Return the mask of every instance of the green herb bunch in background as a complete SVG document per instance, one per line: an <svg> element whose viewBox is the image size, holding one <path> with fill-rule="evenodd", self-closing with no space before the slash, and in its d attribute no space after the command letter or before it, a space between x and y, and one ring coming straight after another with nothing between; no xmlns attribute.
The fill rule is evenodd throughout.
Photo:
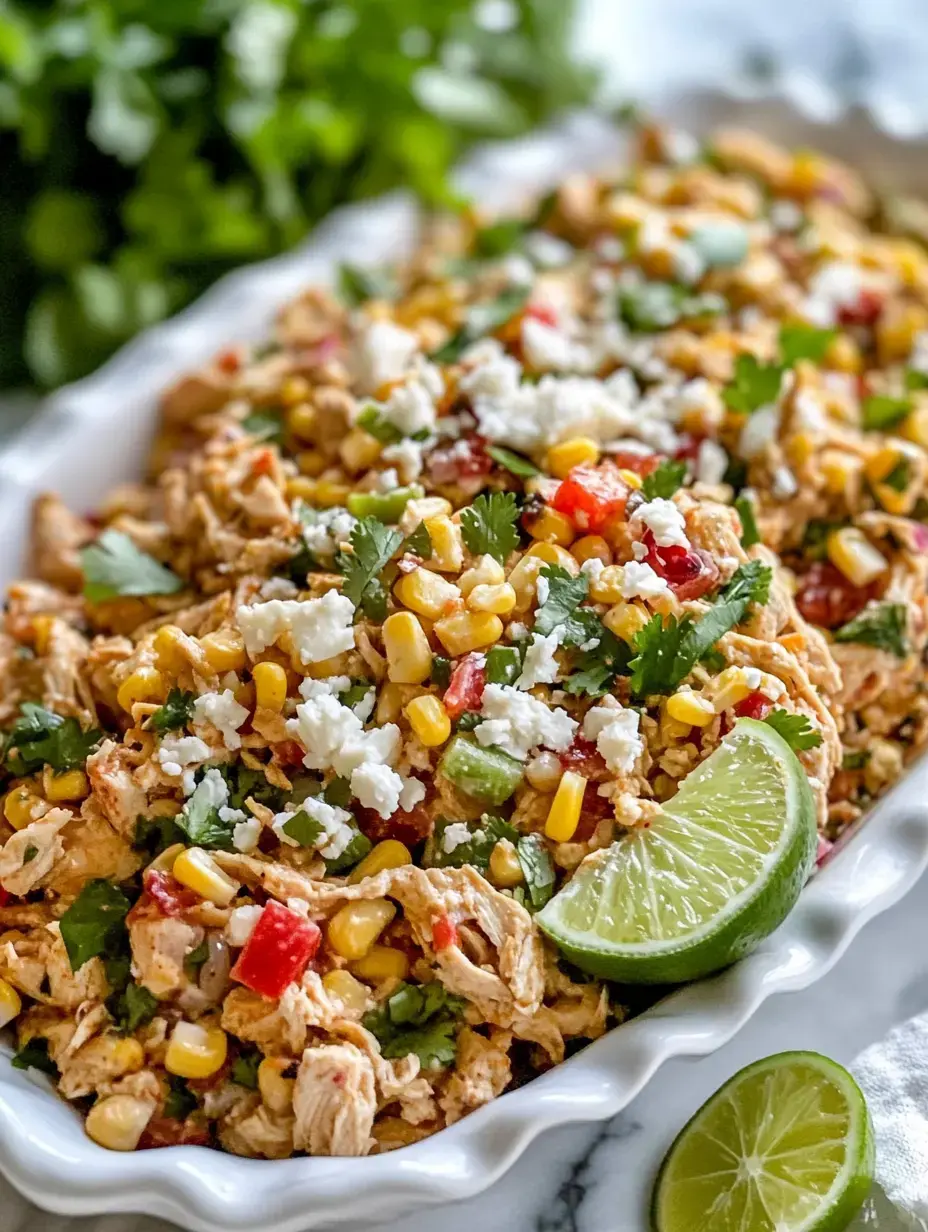
<svg viewBox="0 0 928 1232"><path fill-rule="evenodd" d="M181 308L228 269L291 248L324 214L342 202L406 184L434 203L449 200L447 171L474 138L514 135L589 95L592 74L569 59L570 0L298 0L0 0L0 387L32 382L51 387L89 372L135 332Z"/></svg>

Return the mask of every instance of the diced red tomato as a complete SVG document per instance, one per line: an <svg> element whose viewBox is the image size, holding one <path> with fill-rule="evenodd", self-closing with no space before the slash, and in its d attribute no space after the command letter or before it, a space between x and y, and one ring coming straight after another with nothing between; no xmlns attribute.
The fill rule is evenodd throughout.
<svg viewBox="0 0 928 1232"><path fill-rule="evenodd" d="M153 913L163 916L172 917L180 916L187 910L199 904L202 900L193 890L184 886L168 872L159 870L148 870L145 874L143 880L144 893L129 915L133 918L144 917Z"/></svg>
<svg viewBox="0 0 928 1232"><path fill-rule="evenodd" d="M452 721L466 711L479 710L486 682L486 675L483 657L474 652L464 657L453 669L448 686L442 699L445 708Z"/></svg>
<svg viewBox="0 0 928 1232"><path fill-rule="evenodd" d="M229 348L219 353L216 357L215 362L217 367L223 372L230 375L236 373L239 369L241 365L241 355L238 349L234 348Z"/></svg>
<svg viewBox="0 0 928 1232"><path fill-rule="evenodd" d="M578 736L569 747L557 756L564 770L570 770L580 774L590 781L601 782L611 777L605 762L595 743Z"/></svg>
<svg viewBox="0 0 928 1232"><path fill-rule="evenodd" d="M470 433L447 445L439 446L430 453L428 460L429 475L435 484L457 484L478 490L493 468L493 461L486 452L486 442L476 433Z"/></svg>
<svg viewBox="0 0 928 1232"><path fill-rule="evenodd" d="M0 886L0 908L7 906L13 897L7 890Z"/></svg>
<svg viewBox="0 0 928 1232"><path fill-rule="evenodd" d="M604 818L614 816L614 811L611 799L599 794L599 782L589 781L585 790L580 817L572 842L585 842L591 839L600 821Z"/></svg>
<svg viewBox="0 0 928 1232"><path fill-rule="evenodd" d="M198 1119L192 1117L182 1121L176 1118L160 1117L155 1116L149 1121L138 1145L139 1150L152 1149L180 1145L209 1146L211 1141L208 1126Z"/></svg>
<svg viewBox="0 0 928 1232"><path fill-rule="evenodd" d="M457 944L458 940L457 928L448 915L442 915L432 924L432 940L435 950L442 950Z"/></svg>
<svg viewBox="0 0 928 1232"><path fill-rule="evenodd" d="M854 585L829 561L820 561L813 564L801 580L796 599L797 606L802 616L811 623L827 629L837 628L854 618L876 594L874 586L860 587Z"/></svg>
<svg viewBox="0 0 928 1232"><path fill-rule="evenodd" d="M557 326L558 322L557 314L553 307L547 304L541 303L531 303L524 309L524 316L532 318L540 322L553 328Z"/></svg>
<svg viewBox="0 0 928 1232"><path fill-rule="evenodd" d="M660 577L664 577L679 600L698 599L717 586L720 576L718 567L711 556L700 549L689 549L676 545L658 547L650 530L645 530L642 540L648 550L646 560Z"/></svg>
<svg viewBox="0 0 928 1232"><path fill-rule="evenodd" d="M580 530L600 531L610 519L623 514L630 489L618 472L618 468L611 462L596 467L580 466L573 468L559 486L553 500L554 508L568 516Z"/></svg>
<svg viewBox="0 0 928 1232"><path fill-rule="evenodd" d="M632 471L644 478L656 470L662 460L661 455L654 453L640 453L627 450L610 453L610 458L618 468Z"/></svg>
<svg viewBox="0 0 928 1232"><path fill-rule="evenodd" d="M260 995L270 999L278 999L291 982L298 981L318 950L321 940L321 931L317 925L273 900L269 900L252 933L230 973L232 978Z"/></svg>
<svg viewBox="0 0 928 1232"><path fill-rule="evenodd" d="M838 312L838 320L841 325L855 325L872 326L882 313L885 300L884 294L871 289L862 289L853 304L842 306Z"/></svg>
<svg viewBox="0 0 928 1232"><path fill-rule="evenodd" d="M685 433L681 439L681 443L674 452L674 457L677 460L688 461L695 461L698 457L700 446L702 442L700 438Z"/></svg>
<svg viewBox="0 0 928 1232"><path fill-rule="evenodd" d="M355 805L354 812L359 827L366 837L375 843L388 839L395 839L410 848L425 840L433 830L433 819L432 810L423 803L408 811L399 809L388 818L383 818L375 810Z"/></svg>
<svg viewBox="0 0 928 1232"><path fill-rule="evenodd" d="M255 457L251 465L251 472L253 476L267 475L273 470L275 462L274 454L272 450L268 449L262 449Z"/></svg>
<svg viewBox="0 0 928 1232"><path fill-rule="evenodd" d="M291 740L276 742L272 747L280 763L284 765L298 765L302 763L304 751L298 742Z"/></svg>
<svg viewBox="0 0 928 1232"><path fill-rule="evenodd" d="M774 707L773 701L762 692L756 689L735 706L735 712L738 717L745 717L759 720L763 720Z"/></svg>

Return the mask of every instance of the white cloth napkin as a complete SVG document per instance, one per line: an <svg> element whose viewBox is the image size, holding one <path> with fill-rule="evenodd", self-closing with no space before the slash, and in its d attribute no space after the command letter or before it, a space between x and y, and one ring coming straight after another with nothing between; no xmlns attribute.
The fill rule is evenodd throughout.
<svg viewBox="0 0 928 1232"><path fill-rule="evenodd" d="M905 1226L928 1232L928 1018L927 1014L912 1019L895 1028L883 1039L872 1045L857 1057L850 1067L867 1100L875 1130L877 1146L876 1179ZM880 1218L879 1228L891 1226Z"/></svg>

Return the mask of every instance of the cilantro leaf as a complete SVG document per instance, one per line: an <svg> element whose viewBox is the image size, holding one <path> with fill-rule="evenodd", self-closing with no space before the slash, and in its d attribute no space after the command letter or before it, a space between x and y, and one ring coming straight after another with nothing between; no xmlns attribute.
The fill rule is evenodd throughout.
<svg viewBox="0 0 928 1232"><path fill-rule="evenodd" d="M432 835L428 841L425 858L430 867L448 867L459 868L465 865L470 865L482 872L486 872L493 849L500 840L504 838L515 844L519 837L518 831L502 818L484 814L477 825L472 829L470 840L456 845L450 852L445 850L443 839L445 831L450 824L457 824L441 818L437 821Z"/></svg>
<svg viewBox="0 0 928 1232"><path fill-rule="evenodd" d="M185 584L182 579L147 553L140 551L128 536L115 530L105 530L94 544L82 549L81 556L84 579L84 595L91 603L98 603L120 596L144 596L173 594L183 589Z"/></svg>
<svg viewBox="0 0 928 1232"><path fill-rule="evenodd" d="M151 716L149 723L150 728L159 732L183 729L192 720L195 697L193 693L174 687L169 692L166 700L162 707Z"/></svg>
<svg viewBox="0 0 928 1232"><path fill-rule="evenodd" d="M682 677L678 677L675 668L683 639L695 626L690 614L684 615L680 621L672 614L665 624L660 614L656 614L635 634L633 645L638 654L630 661L632 692L641 698L655 693L671 693Z"/></svg>
<svg viewBox="0 0 928 1232"><path fill-rule="evenodd" d="M361 1024L378 1039L383 1057L390 1059L403 1057L413 1053L418 1056L424 1069L431 1070L448 1066L454 1062L456 1047L455 1038L461 1024L460 1017L467 1002L449 993L439 981L432 981L422 985L402 983L385 1002L364 1016Z"/></svg>
<svg viewBox="0 0 928 1232"><path fill-rule="evenodd" d="M197 973L209 957L209 943L205 937L197 946L184 957L184 967L193 973Z"/></svg>
<svg viewBox="0 0 928 1232"><path fill-rule="evenodd" d="M59 1073L57 1065L50 1059L48 1050L49 1042L46 1038L34 1037L15 1053L11 1061L13 1067L22 1070L35 1069L57 1080Z"/></svg>
<svg viewBox="0 0 928 1232"><path fill-rule="evenodd" d="M148 852L150 857L154 857L178 842L184 842L184 833L177 828L174 817L147 818L143 816L138 816L132 845L134 849Z"/></svg>
<svg viewBox="0 0 928 1232"><path fill-rule="evenodd" d="M503 291L496 299L472 305L468 310L464 324L439 348L429 356L433 361L439 363L452 363L458 360L467 348L481 337L493 333L509 321L525 304L529 291L528 287L510 287Z"/></svg>
<svg viewBox="0 0 928 1232"><path fill-rule="evenodd" d="M168 1074L169 1093L164 1103L163 1114L167 1119L185 1120L199 1105L196 1097L181 1077Z"/></svg>
<svg viewBox="0 0 928 1232"><path fill-rule="evenodd" d="M762 541L755 517L753 501L743 494L735 499L734 506L739 516L742 526L741 545L746 549Z"/></svg>
<svg viewBox="0 0 928 1232"><path fill-rule="evenodd" d="M356 826L352 825L354 832L353 837L339 856L325 859L326 869L329 874L336 874L352 868L362 860L371 850L373 845L370 839Z"/></svg>
<svg viewBox="0 0 928 1232"><path fill-rule="evenodd" d="M834 641L841 643L854 643L868 645L888 652L900 658L905 658L909 650L906 637L907 625L905 605L896 603L871 603L857 616L837 630L834 635Z"/></svg>
<svg viewBox="0 0 928 1232"><path fill-rule="evenodd" d="M264 1056L258 1047L251 1047L240 1052L233 1063L231 1070L231 1077L232 1081L249 1089L256 1090L258 1085L257 1070Z"/></svg>
<svg viewBox="0 0 928 1232"><path fill-rule="evenodd" d="M323 833L323 828L320 822L301 809L293 814L288 821L283 824L282 829L285 834L303 847L314 847Z"/></svg>
<svg viewBox="0 0 928 1232"><path fill-rule="evenodd" d="M79 895L60 919L60 933L67 951L72 971L77 972L91 958L100 955L112 955L120 949L126 936L125 919L130 907L129 901L120 889L105 879L98 878L86 882Z"/></svg>
<svg viewBox="0 0 928 1232"><path fill-rule="evenodd" d="M393 299L398 291L396 280L392 272L383 268L364 268L348 263L343 263L338 268L337 291L339 296L349 307L357 307L372 299Z"/></svg>
<svg viewBox="0 0 928 1232"><path fill-rule="evenodd" d="M269 782L262 771L248 767L239 762L219 767L220 772L225 780L229 790L228 807L241 810L245 808L245 801L250 797L276 812L280 810L286 798L282 790Z"/></svg>
<svg viewBox="0 0 928 1232"><path fill-rule="evenodd" d="M902 457L892 468L889 473L879 482L895 491L901 493L906 490L911 480L911 465L908 458Z"/></svg>
<svg viewBox="0 0 928 1232"><path fill-rule="evenodd" d="M642 483L641 490L642 497L648 502L656 498L668 499L683 485L687 470L686 462L664 459L653 472L645 477Z"/></svg>
<svg viewBox="0 0 928 1232"><path fill-rule="evenodd" d="M905 389L912 392L921 390L928 389L928 373L910 367L905 370L904 379Z"/></svg>
<svg viewBox="0 0 928 1232"><path fill-rule="evenodd" d="M552 896L556 880L554 867L549 851L539 834L530 834L519 838L516 849L531 906L535 910L541 909Z"/></svg>
<svg viewBox="0 0 928 1232"><path fill-rule="evenodd" d="M396 426L381 413L375 405L369 404L360 413L357 420L357 425L383 444L393 444L402 440L403 434Z"/></svg>
<svg viewBox="0 0 928 1232"><path fill-rule="evenodd" d="M475 555L489 554L501 564L505 562L511 552L519 546L520 539L516 524L518 516L518 507L514 493L493 492L476 498L472 505L464 509L461 514L462 533L466 546Z"/></svg>
<svg viewBox="0 0 928 1232"><path fill-rule="evenodd" d="M379 576L403 541L401 532L390 529L375 517L363 517L352 529L350 539L351 552L340 551L336 558L336 565L345 576L342 592L371 619L382 619L386 611L386 594Z"/></svg>
<svg viewBox="0 0 928 1232"><path fill-rule="evenodd" d="M808 359L814 362L820 362L824 357L831 343L837 335L837 330L830 328L821 328L811 325L797 323L782 326L779 335L779 345L782 362L785 367L792 367L799 359Z"/></svg>
<svg viewBox="0 0 928 1232"><path fill-rule="evenodd" d="M869 750L850 750L843 753L841 769L851 771L864 769L868 763L871 755Z"/></svg>
<svg viewBox="0 0 928 1232"><path fill-rule="evenodd" d="M910 413L912 405L909 399L883 395L871 395L864 400L861 407L862 427L866 430L888 430L896 425Z"/></svg>
<svg viewBox="0 0 928 1232"><path fill-rule="evenodd" d="M514 475L521 477L532 477L542 473L536 465L522 455L498 445L487 445L486 450L487 455L499 465L510 471Z"/></svg>
<svg viewBox="0 0 928 1232"><path fill-rule="evenodd" d="M280 415L267 412L252 412L241 421L241 427L257 440L282 445L284 436L283 420Z"/></svg>
<svg viewBox="0 0 928 1232"><path fill-rule="evenodd" d="M628 674L631 653L628 645L601 624L595 635L599 643L582 652L574 664L575 668L561 686L570 695L598 697L610 692L617 676Z"/></svg>
<svg viewBox="0 0 928 1232"><path fill-rule="evenodd" d="M231 821L227 822L221 820L218 807L213 804L213 796L206 781L201 781L192 794L186 801L181 811L174 819L175 825L183 832L190 844L208 849L230 851L234 850L232 838L235 823Z"/></svg>
<svg viewBox="0 0 928 1232"><path fill-rule="evenodd" d="M803 715L790 713L781 707L770 712L763 721L776 730L786 741L792 750L797 752L817 747L822 744L822 734L814 729L808 718Z"/></svg>
<svg viewBox="0 0 928 1232"><path fill-rule="evenodd" d="M119 1030L126 1034L132 1034L140 1027L150 1022L154 1016L158 1005L158 999L143 986L130 981L114 1001L112 1007L113 1015Z"/></svg>
<svg viewBox="0 0 928 1232"><path fill-rule="evenodd" d="M83 732L77 719L70 717L66 719L36 703L26 702L20 706L20 717L15 720L3 744L3 760L10 771L17 776L25 776L47 765L58 771L81 767L102 738L102 733L95 729Z"/></svg>
<svg viewBox="0 0 928 1232"><path fill-rule="evenodd" d="M402 546L403 553L413 554L423 560L431 559L433 552L433 547L430 535L425 523L421 522L406 539Z"/></svg>
<svg viewBox="0 0 928 1232"><path fill-rule="evenodd" d="M522 219L502 219L477 230L474 236L473 245L475 255L484 259L491 259L506 255L521 245L527 230L527 225Z"/></svg>
<svg viewBox="0 0 928 1232"><path fill-rule="evenodd" d="M589 578L581 572L575 578L561 565L548 565L541 568L539 576L548 582L548 593L544 603L536 611L534 632L546 636L559 626L564 626L562 645L579 644L589 640L589 624L585 616L591 617L598 623L598 617L591 611L585 614L577 610L588 595Z"/></svg>
<svg viewBox="0 0 928 1232"><path fill-rule="evenodd" d="M733 381L722 390L724 403L736 412L749 414L775 401L780 391L783 371L779 364L761 364L753 355L741 354L736 358Z"/></svg>

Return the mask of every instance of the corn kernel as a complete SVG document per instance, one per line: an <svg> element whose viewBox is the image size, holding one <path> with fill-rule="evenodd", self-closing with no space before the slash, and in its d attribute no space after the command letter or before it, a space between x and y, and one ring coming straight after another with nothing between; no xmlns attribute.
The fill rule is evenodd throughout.
<svg viewBox="0 0 928 1232"><path fill-rule="evenodd" d="M605 539L598 535L586 535L575 541L571 546L570 551L574 558L582 564L588 560L593 559L599 560L606 566L610 566L612 561L612 552Z"/></svg>
<svg viewBox="0 0 928 1232"><path fill-rule="evenodd" d="M11 789L5 796L3 810L5 818L14 829L19 830L29 825L34 819L36 808L42 804L41 798L24 785L20 785Z"/></svg>
<svg viewBox="0 0 928 1232"><path fill-rule="evenodd" d="M576 529L571 519L559 511L546 507L539 514L523 517L523 524L533 539L539 542L555 544L564 547L572 543L576 535Z"/></svg>
<svg viewBox="0 0 928 1232"><path fill-rule="evenodd" d="M906 417L901 426L901 434L907 439L928 450L928 406L920 406L915 409Z"/></svg>
<svg viewBox="0 0 928 1232"><path fill-rule="evenodd" d="M396 906L385 898L346 903L330 920L327 927L327 940L330 947L340 956L349 960L358 960L367 954L382 932L395 916Z"/></svg>
<svg viewBox="0 0 928 1232"><path fill-rule="evenodd" d="M22 1005L20 996L16 989L4 979L0 979L0 1027L5 1027L17 1017L21 1011Z"/></svg>
<svg viewBox="0 0 928 1232"><path fill-rule="evenodd" d="M458 587L431 570L420 567L400 577L394 588L394 593L399 602L413 611L435 621L453 604L461 598L461 592Z"/></svg>
<svg viewBox="0 0 928 1232"><path fill-rule="evenodd" d="M874 494L881 505L887 512L896 515L905 515L911 512L918 499L918 490L914 485L900 492L888 484L874 484Z"/></svg>
<svg viewBox="0 0 928 1232"><path fill-rule="evenodd" d="M286 416L286 425L290 433L300 441L311 442L316 438L318 428L317 415L313 407L304 401L290 407Z"/></svg>
<svg viewBox="0 0 928 1232"><path fill-rule="evenodd" d="M176 843L171 845L155 857L147 866L147 870L166 872L170 873L177 858L185 850L184 843Z"/></svg>
<svg viewBox="0 0 928 1232"><path fill-rule="evenodd" d="M581 775L573 771L565 771L562 776L547 816L545 824L545 835L553 841L560 843L571 841L579 823L587 780Z"/></svg>
<svg viewBox="0 0 928 1232"><path fill-rule="evenodd" d="M911 353L916 336L928 327L928 312L924 306L919 304L890 300L874 326L877 353L881 364L888 364L906 359Z"/></svg>
<svg viewBox="0 0 928 1232"><path fill-rule="evenodd" d="M328 458L318 449L301 450L296 455L295 460L301 476L311 483L304 499L313 501L317 500L318 478L328 467Z"/></svg>
<svg viewBox="0 0 928 1232"><path fill-rule="evenodd" d="M493 644L502 637L503 626L499 616L489 613L463 612L442 618L435 623L434 631L443 646L453 658Z"/></svg>
<svg viewBox="0 0 928 1232"><path fill-rule="evenodd" d="M567 570L573 576L577 576L580 571L580 567L573 555L562 546L553 543L537 541L533 543L527 550L525 555L529 558L538 558L546 563L559 565Z"/></svg>
<svg viewBox="0 0 928 1232"><path fill-rule="evenodd" d="M404 535L408 536L423 522L433 517L449 515L453 512L453 507L450 502L443 498L430 496L413 498L407 502L399 522L399 528Z"/></svg>
<svg viewBox="0 0 928 1232"><path fill-rule="evenodd" d="M399 685L388 681L382 685L379 691L376 704L374 718L375 723L380 726L397 721L401 713L405 697L409 694Z"/></svg>
<svg viewBox="0 0 928 1232"><path fill-rule="evenodd" d="M376 844L352 871L348 879L348 884L356 884L368 877L374 876L383 871L402 867L412 863L411 853L404 844L394 839L386 839Z"/></svg>
<svg viewBox="0 0 928 1232"><path fill-rule="evenodd" d="M424 523L432 544L431 566L441 572L459 573L463 566L464 552L460 526L455 523L446 515L426 518Z"/></svg>
<svg viewBox="0 0 928 1232"><path fill-rule="evenodd" d="M507 839L501 839L495 845L490 855L488 869L491 882L500 889L512 888L524 882L524 873L515 846Z"/></svg>
<svg viewBox="0 0 928 1232"><path fill-rule="evenodd" d="M220 1027L206 1028L198 1024L180 1020L175 1026L168 1043L164 1063L167 1072L186 1079L204 1079L217 1072L225 1062L227 1054L227 1035Z"/></svg>
<svg viewBox="0 0 928 1232"><path fill-rule="evenodd" d="M844 527L829 534L826 541L826 548L829 559L854 586L866 586L884 573L887 567L886 560L876 547L855 527Z"/></svg>
<svg viewBox="0 0 928 1232"><path fill-rule="evenodd" d="M376 943L365 956L352 964L353 971L362 979L377 983L387 980L404 980L409 973L410 963L406 954L402 951L392 947Z"/></svg>
<svg viewBox="0 0 928 1232"><path fill-rule="evenodd" d="M252 676L255 687L255 700L258 707L279 713L283 708L287 696L288 686L286 670L275 662L259 662L252 670Z"/></svg>
<svg viewBox="0 0 928 1232"><path fill-rule="evenodd" d="M135 1039L130 1037L111 1040L113 1067L121 1074L136 1072L144 1066L145 1060L144 1047Z"/></svg>
<svg viewBox="0 0 928 1232"><path fill-rule="evenodd" d="M327 973L323 978L323 986L329 994L339 999L348 1011L363 1013L368 1003L369 993L368 989L348 971L341 969L336 969Z"/></svg>
<svg viewBox="0 0 928 1232"><path fill-rule="evenodd" d="M846 334L839 334L829 345L825 355L825 365L840 372L856 374L862 370L863 365L862 356L855 340Z"/></svg>
<svg viewBox="0 0 928 1232"><path fill-rule="evenodd" d="M136 1149L154 1110L153 1103L129 1095L117 1094L98 1099L87 1114L85 1128L89 1137L100 1146L110 1150L123 1151L132 1151Z"/></svg>
<svg viewBox="0 0 928 1232"><path fill-rule="evenodd" d="M363 429L355 426L345 437L340 444L339 451L342 462L348 471L356 474L368 470L378 459L382 450L382 445L377 439Z"/></svg>
<svg viewBox="0 0 928 1232"><path fill-rule="evenodd" d="M643 478L636 472L627 468L619 468L618 474L626 484L633 490L639 490L643 485Z"/></svg>
<svg viewBox="0 0 928 1232"><path fill-rule="evenodd" d="M743 668L737 667L730 667L723 670L710 685L707 691L711 699L717 714L725 711L736 705L747 697L752 691L752 687L748 682Z"/></svg>
<svg viewBox="0 0 928 1232"><path fill-rule="evenodd" d="M182 650L184 638L184 634L177 626L168 624L158 629L153 640L153 648L157 657L159 669L175 674L183 668L187 660Z"/></svg>
<svg viewBox="0 0 928 1232"><path fill-rule="evenodd" d="M45 613L32 618L32 634L36 653L41 656L47 654L55 618Z"/></svg>
<svg viewBox="0 0 928 1232"><path fill-rule="evenodd" d="M469 610L494 613L498 615L506 615L513 611L516 605L516 594L511 584L505 582L494 585L481 584L473 588L466 600L466 606Z"/></svg>
<svg viewBox="0 0 928 1232"><path fill-rule="evenodd" d="M278 399L285 408L293 408L305 403L311 392L309 381L304 376L297 374L290 374L282 380L278 394Z"/></svg>
<svg viewBox="0 0 928 1232"><path fill-rule="evenodd" d="M864 465L864 469L867 477L871 483L878 483L887 477L902 459L903 455L899 449L889 446L885 446L876 450L869 456Z"/></svg>
<svg viewBox="0 0 928 1232"><path fill-rule="evenodd" d="M226 629L204 635L199 639L199 643L211 668L217 673L236 672L244 668L246 661L244 643L240 635Z"/></svg>
<svg viewBox="0 0 928 1232"><path fill-rule="evenodd" d="M49 775L44 786L45 797L51 802L75 802L85 799L90 793L90 785L86 773L81 769L73 769L56 775Z"/></svg>
<svg viewBox="0 0 928 1232"><path fill-rule="evenodd" d="M436 747L444 743L449 738L451 730L451 721L440 699L432 694L427 694L409 701L404 711L414 733L425 747Z"/></svg>
<svg viewBox="0 0 928 1232"><path fill-rule="evenodd" d="M201 897L214 903L218 906L228 906L240 888L239 884L221 870L209 854L202 849L194 847L183 851L174 862L172 873L176 879L196 892Z"/></svg>
<svg viewBox="0 0 928 1232"><path fill-rule="evenodd" d="M611 607L604 617L603 622L609 630L626 643L631 644L636 634L648 623L649 615L642 607L634 603L620 602Z"/></svg>
<svg viewBox="0 0 928 1232"><path fill-rule="evenodd" d="M699 694L689 691L682 690L668 698L666 705L667 712L671 718L690 727L695 726L701 728L708 725L715 718L715 709L711 702Z"/></svg>
<svg viewBox="0 0 928 1232"><path fill-rule="evenodd" d="M624 568L620 565L611 565L606 567L595 577L591 578L589 590L590 596L595 602L614 604L624 599Z"/></svg>
<svg viewBox="0 0 928 1232"><path fill-rule="evenodd" d="M843 495L861 472L862 461L856 456L835 450L826 450L820 456L820 468L826 490L830 495Z"/></svg>
<svg viewBox="0 0 928 1232"><path fill-rule="evenodd" d="M789 459L793 466L800 468L818 452L819 444L814 435L809 432L796 432L789 438L787 449Z"/></svg>
<svg viewBox="0 0 928 1232"><path fill-rule="evenodd" d="M292 1111L293 1093L296 1080L284 1076L284 1072L292 1063L288 1057L264 1057L258 1066L257 1075L258 1089L264 1104L269 1110L278 1115L286 1115Z"/></svg>
<svg viewBox="0 0 928 1232"><path fill-rule="evenodd" d="M344 506L351 491L350 486L346 483L320 479L315 483L314 500L317 505L324 508Z"/></svg>
<svg viewBox="0 0 928 1232"><path fill-rule="evenodd" d="M505 572L502 565L492 556L485 554L479 560L476 565L465 571L461 576L458 583L461 594L467 596L476 587L480 585L497 585L505 581Z"/></svg>
<svg viewBox="0 0 928 1232"><path fill-rule="evenodd" d="M382 633L388 668L389 681L401 684L420 684L429 677L432 664L432 653L426 636L418 620L412 612L405 611L392 614L383 622Z"/></svg>
<svg viewBox="0 0 928 1232"><path fill-rule="evenodd" d="M153 667L141 666L134 671L122 682L117 692L117 701L124 711L130 712L133 705L138 702L158 700L162 697L164 688L164 679L160 671Z"/></svg>
<svg viewBox="0 0 928 1232"><path fill-rule="evenodd" d="M315 487L314 480L303 475L298 475L287 480L286 489L287 496L291 501L296 500L310 502L314 499Z"/></svg>
<svg viewBox="0 0 928 1232"><path fill-rule="evenodd" d="M530 785L538 791L545 793L551 793L555 791L563 774L563 768L559 759L554 753L547 751L540 751L528 763L526 767L526 777Z"/></svg>
<svg viewBox="0 0 928 1232"><path fill-rule="evenodd" d="M662 744L669 746L688 738L692 727L689 723L680 721L672 717L665 706L662 710L659 719L659 736Z"/></svg>
<svg viewBox="0 0 928 1232"><path fill-rule="evenodd" d="M538 576L545 563L538 558L526 555L518 562L510 573L508 580L516 595L516 606L514 610L519 613L527 612L532 606L536 596Z"/></svg>
<svg viewBox="0 0 928 1232"><path fill-rule="evenodd" d="M565 479L574 467L584 465L594 465L599 461L600 449L596 442L589 438L577 437L563 442L550 448L547 452L544 469L558 479Z"/></svg>

